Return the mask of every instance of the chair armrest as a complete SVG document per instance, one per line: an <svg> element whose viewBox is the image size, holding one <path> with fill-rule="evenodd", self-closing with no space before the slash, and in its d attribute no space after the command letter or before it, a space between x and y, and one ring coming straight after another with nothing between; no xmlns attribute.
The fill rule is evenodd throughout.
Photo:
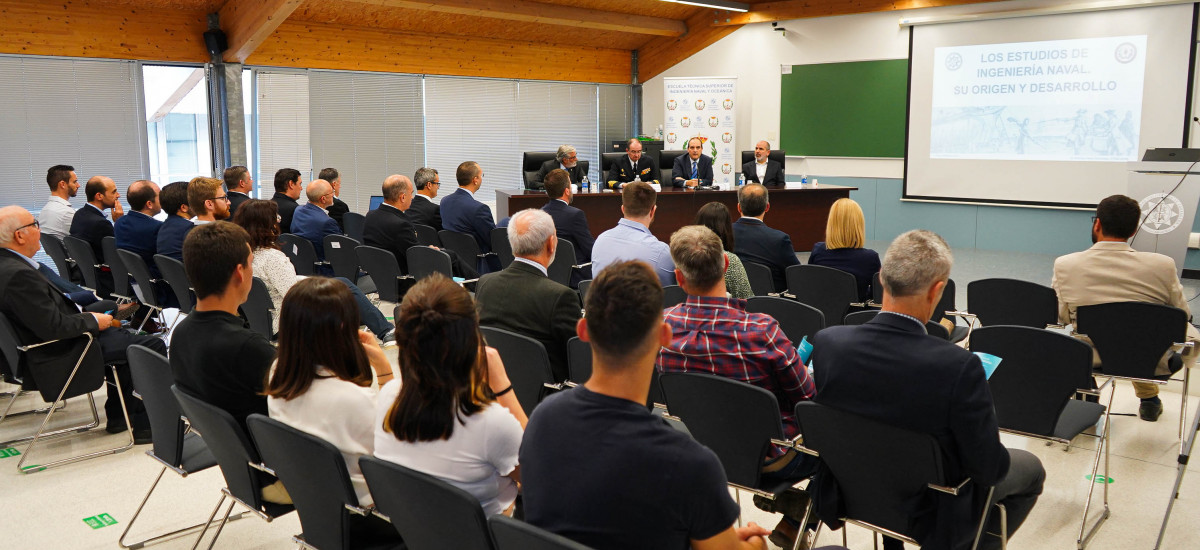
<svg viewBox="0 0 1200 550"><path fill-rule="evenodd" d="M951 495L957 496L962 489L972 480L968 477L955 486L943 486L930 483L927 486L931 489Z"/></svg>
<svg viewBox="0 0 1200 550"><path fill-rule="evenodd" d="M392 523L390 517L380 512L376 509L372 508L370 514L380 519L389 523Z"/></svg>
<svg viewBox="0 0 1200 550"><path fill-rule="evenodd" d="M463 286L469 283L473 283L479 281L479 278L475 278L471 279L466 279L460 282L459 281L460 286Z"/></svg>
<svg viewBox="0 0 1200 550"><path fill-rule="evenodd" d="M592 262L582 263L584 264L574 265L570 266L574 269L582 269L586 267L592 266Z"/></svg>
<svg viewBox="0 0 1200 550"><path fill-rule="evenodd" d="M1060 329L1058 330L1064 329L1068 326L1067 324L1049 323L1050 324L1046 324L1045 328L1048 329Z"/></svg>
<svg viewBox="0 0 1200 550"><path fill-rule="evenodd" d="M260 471L277 477L274 471L263 463L247 462L250 467Z"/></svg>
<svg viewBox="0 0 1200 550"><path fill-rule="evenodd" d="M479 259L485 258L491 256L497 256L499 255L495 252L486 252L488 253L483 253L477 254L477 258L481 258Z"/></svg>
<svg viewBox="0 0 1200 550"><path fill-rule="evenodd" d="M821 455L815 450L805 447L801 442L802 438L802 434L799 434L790 439L782 440L772 438L770 441L773 445L794 450L806 454L816 457Z"/></svg>
<svg viewBox="0 0 1200 550"><path fill-rule="evenodd" d="M547 389L551 389L556 391L560 391L568 387L565 382L563 383L543 383L543 387ZM574 387L573 385L569 387Z"/></svg>
<svg viewBox="0 0 1200 550"><path fill-rule="evenodd" d="M1171 351L1179 352L1183 352L1184 349L1194 349L1196 343L1188 341L1189 342L1178 343L1180 342L1173 343L1171 347Z"/></svg>
<svg viewBox="0 0 1200 550"><path fill-rule="evenodd" d="M88 348L94 340L94 336L89 332L84 332L80 334L68 337L51 340L24 346L17 346L17 349L22 352L26 352L39 347L82 336L88 337ZM87 348L84 349L84 355L87 352Z"/></svg>
<svg viewBox="0 0 1200 550"><path fill-rule="evenodd" d="M374 511L374 507L362 507L351 505L347 503L343 506L350 512L360 516L370 516Z"/></svg>

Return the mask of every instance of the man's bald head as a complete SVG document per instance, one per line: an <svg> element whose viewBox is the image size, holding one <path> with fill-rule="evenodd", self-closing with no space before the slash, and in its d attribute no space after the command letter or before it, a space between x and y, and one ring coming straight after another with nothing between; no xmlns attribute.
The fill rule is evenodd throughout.
<svg viewBox="0 0 1200 550"><path fill-rule="evenodd" d="M324 196L332 193L332 186L327 180L318 179L311 182L306 189L306 195L309 201L315 204L321 203Z"/></svg>
<svg viewBox="0 0 1200 550"><path fill-rule="evenodd" d="M382 192L385 202L391 203L395 203L399 201L404 197L412 194L414 186L410 178L404 175L394 174L387 177L382 184Z"/></svg>
<svg viewBox="0 0 1200 550"><path fill-rule="evenodd" d="M110 178L105 176L97 175L88 180L85 187L85 193L87 197L87 202L94 203L98 201L106 207L112 207L116 197L115 193L116 187L115 182Z"/></svg>
<svg viewBox="0 0 1200 550"><path fill-rule="evenodd" d="M161 211L160 200L159 201L160 190L157 184L149 180L138 180L129 185L126 196L132 208L149 216L157 215Z"/></svg>

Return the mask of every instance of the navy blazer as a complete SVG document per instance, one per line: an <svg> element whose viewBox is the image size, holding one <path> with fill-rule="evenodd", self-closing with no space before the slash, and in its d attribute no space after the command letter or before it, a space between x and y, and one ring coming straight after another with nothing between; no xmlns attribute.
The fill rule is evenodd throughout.
<svg viewBox="0 0 1200 550"><path fill-rule="evenodd" d="M828 267L840 270L854 275L860 301L864 301L872 296L871 286L874 274L880 271L881 263L878 253L872 249L862 248L844 248L827 250L825 242L817 242L814 246L808 260L808 264Z"/></svg>
<svg viewBox="0 0 1200 550"><path fill-rule="evenodd" d="M640 177L642 181L649 183L659 183L660 173L656 162L648 155L643 154L639 159L637 166L633 165L627 153L612 164L606 177L605 186L610 189L618 188L623 184L634 180L635 176Z"/></svg>
<svg viewBox="0 0 1200 550"><path fill-rule="evenodd" d="M325 258L324 247L324 238L328 235L340 235L341 231L336 222L323 210L318 206L310 202L296 209L291 224L291 233L301 237L313 243L318 260L323 262Z"/></svg>
<svg viewBox="0 0 1200 550"><path fill-rule="evenodd" d="M291 226L294 213L299 206L297 200L292 198L284 193L276 192L270 200L276 202L278 206L280 233L292 233Z"/></svg>
<svg viewBox="0 0 1200 550"><path fill-rule="evenodd" d="M180 216L171 214L159 229L156 246L158 253L171 257L182 262L182 248L185 237L195 226L193 222ZM147 264L153 266L154 261Z"/></svg>
<svg viewBox="0 0 1200 550"><path fill-rule="evenodd" d="M432 227L436 230L441 230L443 227L439 205L427 197L415 194L409 208L405 213L413 224L420 224Z"/></svg>
<svg viewBox="0 0 1200 550"><path fill-rule="evenodd" d="M779 162L768 159L765 175L761 183L757 177L756 161L752 160L746 163L742 167L742 172L746 179L746 183L759 183L765 186L774 187L785 187L785 179L782 166Z"/></svg>
<svg viewBox="0 0 1200 550"><path fill-rule="evenodd" d="M884 312L862 326L834 326L818 332L812 339L816 402L909 430L931 434L940 442L945 458L945 468L949 481L969 476L975 482L967 487L967 496L956 497L930 491L921 502L912 502L908 514L914 518L914 535L923 547L960 548L970 544L986 492L983 488L1001 481L1009 469L1009 453L1000 442L993 402L979 357L942 339L930 336L913 320ZM823 521L836 521L840 504L834 479L818 473L817 510Z"/></svg>
<svg viewBox="0 0 1200 550"><path fill-rule="evenodd" d="M685 187L684 182L686 180L691 179L691 157L685 154L675 158L672 173L672 183L674 187ZM702 154L698 160L697 167L698 176L697 177L700 181L700 185L711 185L714 177L713 172L713 158Z"/></svg>
<svg viewBox="0 0 1200 550"><path fill-rule="evenodd" d="M770 267L776 291L781 291L787 288L785 273L787 266L800 265L788 234L769 227L756 218L744 216L733 223L734 239L734 251L743 262L754 262Z"/></svg>
<svg viewBox="0 0 1200 550"><path fill-rule="evenodd" d="M387 250L395 255L402 273L408 273L406 251L411 247L419 245L414 227L405 212L385 203L366 214L363 231L363 244Z"/></svg>
<svg viewBox="0 0 1200 550"><path fill-rule="evenodd" d="M159 273L153 257L157 252L157 244L158 234L164 223L137 211L133 211L119 218L114 225L115 238L117 248L131 251L136 253L143 258L153 277L158 278Z"/></svg>
<svg viewBox="0 0 1200 550"><path fill-rule="evenodd" d="M492 230L496 227L493 216L487 205L477 200L465 189L461 187L441 201L440 208L442 217L443 229L473 235L478 244L481 253L491 252L490 242Z"/></svg>
<svg viewBox="0 0 1200 550"><path fill-rule="evenodd" d="M541 209L551 216L555 225L557 236L561 239L567 239L575 246L578 263L586 263L591 261L591 253L595 240L590 231L585 213L581 210L569 205L558 199L552 199Z"/></svg>
<svg viewBox="0 0 1200 550"><path fill-rule="evenodd" d="M228 191L227 193L230 203L229 208L230 220L235 213L238 206L251 199L248 195L240 192Z"/></svg>
<svg viewBox="0 0 1200 550"><path fill-rule="evenodd" d="M113 223L109 221L101 211L89 203L77 210L73 217L69 232L70 236L87 241L91 246L98 261L103 262L104 258L102 243L103 236L114 236Z"/></svg>

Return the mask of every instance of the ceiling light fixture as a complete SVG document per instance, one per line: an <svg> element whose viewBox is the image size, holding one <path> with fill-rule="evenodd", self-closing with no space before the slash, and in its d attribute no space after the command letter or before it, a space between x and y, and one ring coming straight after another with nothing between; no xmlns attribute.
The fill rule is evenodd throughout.
<svg viewBox="0 0 1200 550"><path fill-rule="evenodd" d="M711 8L724 10L742 12L748 12L750 8L750 4L739 2L735 2L723 0L663 0L670 2L695 6L707 8Z"/></svg>

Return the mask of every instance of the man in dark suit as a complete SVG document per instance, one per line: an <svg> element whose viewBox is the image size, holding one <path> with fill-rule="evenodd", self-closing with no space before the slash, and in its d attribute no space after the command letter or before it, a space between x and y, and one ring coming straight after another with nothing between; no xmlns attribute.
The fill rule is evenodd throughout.
<svg viewBox="0 0 1200 550"><path fill-rule="evenodd" d="M568 172L572 184L578 185L586 175L578 162L576 149L570 145L561 145L556 152L556 158L543 163L533 181L530 182L532 189L543 189L546 176L553 170L558 169L562 169Z"/></svg>
<svg viewBox="0 0 1200 550"><path fill-rule="evenodd" d="M166 346L161 338L135 335L114 326L112 315L103 312L113 307L113 303L101 301L89 307L97 312L82 312L41 274L32 258L40 248L40 229L32 214L17 205L0 208L0 273L0 310L12 325L20 344L27 345L58 339L69 338L88 332L95 335L105 361L111 363L125 360L126 350L130 345L144 345L166 356ZM139 444L150 443L150 425L140 400L133 398L133 384L126 365L117 369L126 406L133 424L135 441ZM68 372L74 365L80 349L73 341L46 345L39 354L48 361L44 367L64 365ZM108 398L105 404L105 411L108 421L106 429L109 433L118 433L129 429L121 412L120 398L114 386L108 386ZM106 377L111 377L111 372L106 368Z"/></svg>
<svg viewBox="0 0 1200 550"><path fill-rule="evenodd" d="M104 176L93 176L84 187L88 202L74 214L70 229L70 236L84 240L90 244L96 259L101 263L105 262L102 243L103 237L114 235L113 222L119 220L123 213L115 183L112 179ZM108 297L114 288L111 270L107 267L97 269L97 293L102 298ZM111 209L113 221L109 221L104 214L104 209Z"/></svg>
<svg viewBox="0 0 1200 550"><path fill-rule="evenodd" d="M545 186L547 194L550 199L542 208L553 220L558 238L570 241L575 249L577 263L590 263L592 250L595 240L590 231L585 213L580 209L570 206L573 197L567 173L561 170L556 170L547 175ZM581 279L592 279L590 267L582 270L573 270L571 280L576 286Z"/></svg>
<svg viewBox="0 0 1200 550"><path fill-rule="evenodd" d="M783 169L780 163L769 159L770 149L769 143L765 141L759 141L755 147L755 159L742 165L742 172L746 179L746 183L758 183L770 187L785 187L785 181Z"/></svg>
<svg viewBox="0 0 1200 550"><path fill-rule="evenodd" d="M643 156L643 146L638 138L631 138L627 144L627 155L617 160L611 167L605 179L605 184L608 189L618 190L626 183L636 179L650 183L659 184L660 172L656 162L648 156Z"/></svg>
<svg viewBox="0 0 1200 550"><path fill-rule="evenodd" d="M475 238L481 253L491 252L490 239L491 232L496 227L493 215L487 205L477 200L474 195L482 187L483 170L475 161L468 161L459 165L456 171L456 177L459 187L456 191L443 199L440 206L443 222L443 229L469 234ZM479 272L484 273L499 270L499 261L493 256L489 256L487 260L479 260Z"/></svg>
<svg viewBox="0 0 1200 550"><path fill-rule="evenodd" d="M548 213L538 210L526 209L513 216L508 227L509 241L513 249L514 261L504 270L484 276L478 283L476 299L480 305L480 324L509 330L535 339L544 344L548 354L555 379L561 381L567 378L567 358L566 341L575 335L575 326L581 316L581 305L578 294L568 287L547 278L547 270L555 255L557 244L554 222Z"/></svg>
<svg viewBox="0 0 1200 550"><path fill-rule="evenodd" d="M439 205L431 200L436 197L440 188L440 177L434 168L422 167L416 171L413 179L416 190L413 200L406 213L413 224L423 224L438 230L442 230L442 221Z"/></svg>
<svg viewBox="0 0 1200 550"><path fill-rule="evenodd" d="M183 243L186 236L195 226L191 220L191 213L188 201L188 192L189 182L179 181L167 185L162 190L160 196L162 208L168 213L168 217L163 224L158 233L156 244L157 253L182 261L182 255ZM151 261L148 265L153 275L158 273L155 263Z"/></svg>
<svg viewBox="0 0 1200 550"><path fill-rule="evenodd" d="M226 169L223 174L223 179L225 184L229 202L229 207L230 219L235 214L238 206L250 199L249 194L253 189L253 180L246 166L233 166Z"/></svg>
<svg viewBox="0 0 1200 550"><path fill-rule="evenodd" d="M1005 449L1000 441L994 407L980 359L969 352L926 333L925 327L939 301L951 271L952 257L948 246L938 235L924 230L914 230L898 236L887 251L880 273L884 294L881 314L862 326L836 326L817 333L812 342L818 403L906 429L933 435L941 443L948 479L957 480L969 476L973 482L958 496L934 494L932 506L923 507L915 501L907 512L914 518L914 535L923 547L965 548L971 545L988 486L996 485L992 501L1006 506L1009 536L1018 529L1041 494L1045 473L1038 458L1025 451ZM823 473L818 475L816 499L822 520L835 521L838 510L835 481ZM985 535L979 548L998 549L1000 541L995 535ZM987 531L999 534L998 514L992 514ZM902 548L898 541L889 539L884 547Z"/></svg>
<svg viewBox="0 0 1200 550"><path fill-rule="evenodd" d="M333 190L332 204L325 208L330 218L335 221L339 229L339 234L344 232L344 225L343 216L350 211L347 204L339 199L341 184L340 173L334 168L324 168L319 173L319 179L327 181Z"/></svg>
<svg viewBox="0 0 1200 550"><path fill-rule="evenodd" d="M159 187L153 181L139 180L132 183L127 190L127 196L132 212L118 219L114 225L114 234L117 248L133 251L141 256L148 266L154 264L153 256L157 253L157 237L163 223L154 218L161 210Z"/></svg>
<svg viewBox="0 0 1200 550"><path fill-rule="evenodd" d="M333 203L333 188L326 180L318 179L309 184L306 191L308 202L296 209L291 225L292 233L313 243L317 258L320 262L325 260L324 243L325 237L329 235L340 235L341 231L338 225L326 211ZM328 266L321 266L319 275L333 276L332 269Z"/></svg>
<svg viewBox="0 0 1200 550"><path fill-rule="evenodd" d="M290 168L283 168L276 172L274 180L275 193L270 200L276 202L279 208L280 223L280 233L292 233L291 224L294 213L298 206L297 200L303 190L302 176L298 170Z"/></svg>
<svg viewBox="0 0 1200 550"><path fill-rule="evenodd" d="M780 291L786 289L785 271L788 266L800 264L797 258L788 234L765 225L763 219L769 210L769 197L767 189L759 184L748 184L738 190L738 209L741 217L733 223L735 252L743 262L749 261L765 265L771 269L775 290Z"/></svg>
<svg viewBox="0 0 1200 550"><path fill-rule="evenodd" d="M382 184L383 203L365 216L364 227L364 244L390 251L395 255L402 272L407 273L408 269L406 254L408 249L419 244L413 224L407 214L414 200L413 183L404 175L390 175ZM477 278L478 274L473 267L464 266L455 252L448 249L440 249L450 255L454 275L468 279Z"/></svg>
<svg viewBox="0 0 1200 550"><path fill-rule="evenodd" d="M672 171L672 178L674 187L685 188L695 188L699 186L707 186L711 185L714 177L713 172L713 158L702 154L703 140L697 136L688 140L687 155L676 157Z"/></svg>

